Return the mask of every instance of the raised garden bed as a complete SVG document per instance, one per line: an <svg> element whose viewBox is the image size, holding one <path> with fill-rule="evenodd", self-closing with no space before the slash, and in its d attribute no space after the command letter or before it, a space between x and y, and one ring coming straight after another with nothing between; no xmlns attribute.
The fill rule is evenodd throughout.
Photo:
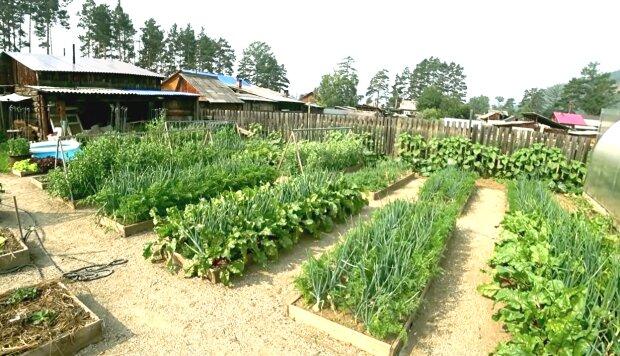
<svg viewBox="0 0 620 356"><path fill-rule="evenodd" d="M13 169L11 171L13 175L20 177L25 177L39 175L41 174L38 172L32 172L20 171Z"/></svg>
<svg viewBox="0 0 620 356"><path fill-rule="evenodd" d="M0 340L2 340L0 351L0 355L71 355L91 344L101 341L103 337L101 320L60 282L52 282L8 291L0 296Z"/></svg>
<svg viewBox="0 0 620 356"><path fill-rule="evenodd" d="M30 262L29 248L7 228L0 228L0 271L6 271L26 265Z"/></svg>
<svg viewBox="0 0 620 356"><path fill-rule="evenodd" d="M99 223L100 225L111 229L119 233L123 237L127 237L151 230L155 227L152 220L148 220L128 225L124 225L110 218L104 216L99 219Z"/></svg>
<svg viewBox="0 0 620 356"><path fill-rule="evenodd" d="M48 184L47 177L46 175L37 175L39 176L34 176L30 178L30 182L35 186L38 188L43 190L46 189Z"/></svg>
<svg viewBox="0 0 620 356"><path fill-rule="evenodd" d="M405 186L416 178L417 175L415 173L411 173L406 175L400 179L391 184L387 187L371 194L374 200L378 200L383 198L389 195L393 192Z"/></svg>

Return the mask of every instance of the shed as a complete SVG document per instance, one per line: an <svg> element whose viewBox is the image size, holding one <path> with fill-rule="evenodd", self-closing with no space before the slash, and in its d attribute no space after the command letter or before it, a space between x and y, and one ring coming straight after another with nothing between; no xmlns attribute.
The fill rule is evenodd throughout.
<svg viewBox="0 0 620 356"><path fill-rule="evenodd" d="M200 95L199 100L200 108L211 109L218 109L239 110L243 108L243 102L230 87L221 82L216 74L195 71L181 70L173 74L163 81L162 85L162 89L171 91L192 93Z"/></svg>
<svg viewBox="0 0 620 356"><path fill-rule="evenodd" d="M553 112L552 120L560 124L573 127L577 125L582 126L587 126L587 125L582 115L573 113Z"/></svg>
<svg viewBox="0 0 620 356"><path fill-rule="evenodd" d="M75 59L50 55L13 52L1 52L0 57L0 86L5 88L10 87L10 92L31 98L33 120L38 123L39 138L44 139L61 120L66 120L77 130L86 130L94 126L118 125L126 119L127 122L148 121L160 113L162 109L166 110L168 119L193 119L197 106L197 94L162 91L160 86L163 76L132 64L114 60L86 58Z"/></svg>

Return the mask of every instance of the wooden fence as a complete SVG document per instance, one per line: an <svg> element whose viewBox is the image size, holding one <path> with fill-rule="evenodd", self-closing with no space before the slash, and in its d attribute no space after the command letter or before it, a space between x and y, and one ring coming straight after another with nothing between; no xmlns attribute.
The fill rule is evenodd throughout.
<svg viewBox="0 0 620 356"><path fill-rule="evenodd" d="M468 138L473 142L499 147L503 153L510 154L521 148L528 147L535 143L541 143L547 146L560 148L568 158L580 161L586 162L594 143L594 138L567 135L563 133L539 132L502 127L486 126L468 128L456 125L446 125L441 121L431 121L418 118L386 117L374 115L335 115L258 111L212 110L202 112L203 119L235 121L239 126L247 128L251 123L260 124L267 133L279 132L285 137L289 137L293 129L308 128L343 127L350 127L354 133L368 133L371 137L374 150L379 153L392 155L397 153L397 141L400 134L405 132L422 135L426 139L437 137L462 136ZM300 139L312 138L304 136Z"/></svg>

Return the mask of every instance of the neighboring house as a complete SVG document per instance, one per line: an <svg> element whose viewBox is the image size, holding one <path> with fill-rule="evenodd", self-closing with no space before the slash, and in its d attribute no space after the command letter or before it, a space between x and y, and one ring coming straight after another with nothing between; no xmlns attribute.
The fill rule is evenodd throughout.
<svg viewBox="0 0 620 356"><path fill-rule="evenodd" d="M509 117L509 115L506 111L502 111L494 110L493 111L489 111L488 113L482 115L478 115L477 118L480 120L486 121L490 121L503 120Z"/></svg>
<svg viewBox="0 0 620 356"><path fill-rule="evenodd" d="M582 126L587 126L587 125L582 115L573 113L553 112L551 119L555 122L569 127Z"/></svg>
<svg viewBox="0 0 620 356"><path fill-rule="evenodd" d="M197 94L168 91L162 91L160 86L163 76L131 64L113 60L82 58L74 59L50 55L9 52L1 52L0 57L0 87L9 87L11 92L31 98L34 115L38 124L40 138L58 130L62 120L67 120L71 135L95 126L123 125L125 121L130 122L151 120L162 109L166 109L168 119L190 119L194 117L197 106Z"/></svg>
<svg viewBox="0 0 620 356"><path fill-rule="evenodd" d="M180 70L163 80L162 89L180 92L194 93L200 95L199 99L200 108L211 109L240 110L243 109L244 102L230 87L219 80L218 76L214 74L194 71Z"/></svg>
<svg viewBox="0 0 620 356"><path fill-rule="evenodd" d="M317 102L317 96L315 91L314 91L307 93L300 96L299 100L305 103L309 103L316 104Z"/></svg>
<svg viewBox="0 0 620 356"><path fill-rule="evenodd" d="M303 112L307 110L306 104L300 100L294 99L272 90L254 85L240 79L235 86L230 86L234 91L241 95L247 95L248 94L258 98L267 99L262 103L272 103L273 110L269 111L280 111ZM244 106L244 110L251 110L245 106Z"/></svg>
<svg viewBox="0 0 620 356"><path fill-rule="evenodd" d="M397 112L401 114L409 116L413 116L417 110L417 105L416 101L412 100L402 100L399 105L397 109Z"/></svg>

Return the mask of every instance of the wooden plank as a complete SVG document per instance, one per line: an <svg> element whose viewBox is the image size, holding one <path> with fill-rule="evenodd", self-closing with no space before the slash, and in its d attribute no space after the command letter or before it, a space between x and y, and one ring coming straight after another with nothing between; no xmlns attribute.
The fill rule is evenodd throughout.
<svg viewBox="0 0 620 356"><path fill-rule="evenodd" d="M151 230L154 228L154 224L152 220L149 220L127 225L124 225L114 220L104 216L99 219L99 225L110 228L115 231L119 233L123 237L127 237Z"/></svg>
<svg viewBox="0 0 620 356"><path fill-rule="evenodd" d="M416 173L410 173L387 187L383 189L373 193L373 199L378 200L383 198L389 195L393 192L403 187L416 178Z"/></svg>
<svg viewBox="0 0 620 356"><path fill-rule="evenodd" d="M29 178L30 182L36 187L43 190L47 188L47 182L42 182L36 179L37 176Z"/></svg>
<svg viewBox="0 0 620 356"><path fill-rule="evenodd" d="M19 237L13 236L14 240L20 245L20 249L13 251L0 255L0 271L6 271L14 269L20 267L24 266L30 263L30 253L28 248L25 244Z"/></svg>

